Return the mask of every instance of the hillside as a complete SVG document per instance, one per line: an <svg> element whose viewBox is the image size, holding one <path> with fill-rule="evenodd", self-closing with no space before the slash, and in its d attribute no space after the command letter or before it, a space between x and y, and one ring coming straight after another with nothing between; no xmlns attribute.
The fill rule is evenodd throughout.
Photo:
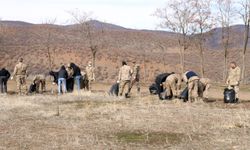
<svg viewBox="0 0 250 150"><path fill-rule="evenodd" d="M98 81L108 82L112 82L116 79L121 60L126 60L130 62L135 60L142 65L142 79L148 82L153 80L155 75L165 71L170 72L174 71L179 72L179 51L177 35L171 32L159 31L138 30L128 29L115 25L92 20L91 25L95 27L93 33L94 42L98 42L99 50L97 53L96 71ZM42 73L47 73L49 70L48 47L52 56L54 64L53 69L59 68L60 64L65 64L72 61L84 68L87 61L91 59L91 52L89 48L88 40L81 31L78 25L58 26L60 25L39 25L15 21L1 21L0 46L0 66L4 66L11 70L19 57L24 57L25 62L29 64L29 71L31 74ZM223 52L220 47L220 28L209 31L213 34L208 34L207 39L205 64L206 76L216 81L220 81L222 77L223 62L217 60L223 60ZM230 32L234 33L232 38L229 56L231 60L237 61L239 63L241 44L243 40L243 26L232 26ZM186 64L185 68L199 71L199 58L197 49L193 45L186 53ZM247 63L250 64L250 59Z"/></svg>

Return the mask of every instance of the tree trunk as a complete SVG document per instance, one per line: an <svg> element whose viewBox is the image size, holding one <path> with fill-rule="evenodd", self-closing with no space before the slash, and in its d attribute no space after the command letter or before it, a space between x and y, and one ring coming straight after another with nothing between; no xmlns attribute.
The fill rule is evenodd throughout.
<svg viewBox="0 0 250 150"><path fill-rule="evenodd" d="M245 27L245 35L243 52L242 59L243 63L242 61L242 71L241 76L243 84L244 83L246 83L245 77L246 73L246 65L245 67L246 62L244 61L246 61L245 57L248 43L249 37L249 30L250 24L250 20L249 18L247 25Z"/></svg>
<svg viewBox="0 0 250 150"><path fill-rule="evenodd" d="M143 58L144 68L144 83L146 83L146 77L147 75L146 70L146 66L145 53L144 56L144 60Z"/></svg>

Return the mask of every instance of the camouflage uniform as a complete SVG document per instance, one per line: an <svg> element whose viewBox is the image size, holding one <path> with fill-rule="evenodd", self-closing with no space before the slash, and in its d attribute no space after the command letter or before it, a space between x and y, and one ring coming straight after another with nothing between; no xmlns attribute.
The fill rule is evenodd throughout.
<svg viewBox="0 0 250 150"><path fill-rule="evenodd" d="M199 77L192 71L188 71L184 73L182 77L183 81L187 83L188 89L188 101L190 102L194 101L198 101L198 91L199 81Z"/></svg>
<svg viewBox="0 0 250 150"><path fill-rule="evenodd" d="M211 83L210 79L206 78L201 78L199 81L199 96L202 98L208 98L208 92L211 86Z"/></svg>
<svg viewBox="0 0 250 150"><path fill-rule="evenodd" d="M35 77L33 79L33 83L37 84L36 85L36 92L39 93L39 89L41 84L41 88L42 92L45 92L46 88L46 79L45 75L39 74L40 75L35 75Z"/></svg>
<svg viewBox="0 0 250 150"><path fill-rule="evenodd" d="M141 92L140 91L140 67L137 63L136 65L135 63L132 74L132 79L131 80L129 92L130 92L134 84L135 86L136 84L137 89L137 93Z"/></svg>
<svg viewBox="0 0 250 150"><path fill-rule="evenodd" d="M95 75L94 71L95 73L95 68L93 67L91 61L90 63L89 61L88 66L86 66L86 74L87 82L87 86L86 86L88 91L91 91L91 87L92 89L91 85L94 80L95 82Z"/></svg>
<svg viewBox="0 0 250 150"><path fill-rule="evenodd" d="M236 94L236 98L239 98L239 85L241 74L241 69L238 67L234 68L235 69L231 68L230 68L228 76L227 81L226 81L228 85L228 88L231 89L233 88L235 90Z"/></svg>
<svg viewBox="0 0 250 150"><path fill-rule="evenodd" d="M119 73L118 80L120 84L119 85L119 96L122 96L125 88L126 86L127 92L125 94L126 98L129 94L130 88L131 78L132 72L133 72L130 66L126 65L124 65L120 68Z"/></svg>
<svg viewBox="0 0 250 150"><path fill-rule="evenodd" d="M17 91L20 96L22 93L22 92L26 94L27 94L28 91L27 90L26 80L27 74L27 65L22 62L22 60L15 66L14 70L13 75L14 76L16 77ZM25 91L22 91L23 90Z"/></svg>
<svg viewBox="0 0 250 150"><path fill-rule="evenodd" d="M166 91L166 96L169 96L167 97L171 96L172 93L174 97L176 97L180 94L181 82L181 76L178 74L172 74L170 75L166 78L166 80L164 84L164 88L165 88L167 92Z"/></svg>

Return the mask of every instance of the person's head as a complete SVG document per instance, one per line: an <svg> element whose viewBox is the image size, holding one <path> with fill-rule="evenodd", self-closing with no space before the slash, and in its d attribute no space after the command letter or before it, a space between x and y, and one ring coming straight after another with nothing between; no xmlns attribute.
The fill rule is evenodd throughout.
<svg viewBox="0 0 250 150"><path fill-rule="evenodd" d="M19 58L18 61L19 62L23 62L23 58Z"/></svg>
<svg viewBox="0 0 250 150"><path fill-rule="evenodd" d="M63 64L61 67L62 70L66 70L65 66Z"/></svg>
<svg viewBox="0 0 250 150"><path fill-rule="evenodd" d="M231 62L230 64L230 68L235 69L237 66L236 62Z"/></svg>
<svg viewBox="0 0 250 150"><path fill-rule="evenodd" d="M92 62L90 61L88 61L88 66L92 66Z"/></svg>
<svg viewBox="0 0 250 150"><path fill-rule="evenodd" d="M122 61L122 66L127 65L126 61Z"/></svg>
<svg viewBox="0 0 250 150"><path fill-rule="evenodd" d="M75 65L75 64L71 62L69 65L71 68L76 66Z"/></svg>

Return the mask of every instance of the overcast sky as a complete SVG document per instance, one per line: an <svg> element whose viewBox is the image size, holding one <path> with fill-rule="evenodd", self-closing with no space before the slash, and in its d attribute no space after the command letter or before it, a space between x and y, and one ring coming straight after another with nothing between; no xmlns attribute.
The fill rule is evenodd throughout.
<svg viewBox="0 0 250 150"><path fill-rule="evenodd" d="M128 28L145 29L155 29L159 21L156 17L152 16L156 8L161 8L166 4L167 0L1 0L0 11L0 18L3 20L17 20L29 22L34 23L42 23L49 19L53 19L56 18L58 24L68 24L72 23L72 18L67 11L72 11L77 9L82 11L93 12L93 16L98 20L123 26Z"/></svg>

